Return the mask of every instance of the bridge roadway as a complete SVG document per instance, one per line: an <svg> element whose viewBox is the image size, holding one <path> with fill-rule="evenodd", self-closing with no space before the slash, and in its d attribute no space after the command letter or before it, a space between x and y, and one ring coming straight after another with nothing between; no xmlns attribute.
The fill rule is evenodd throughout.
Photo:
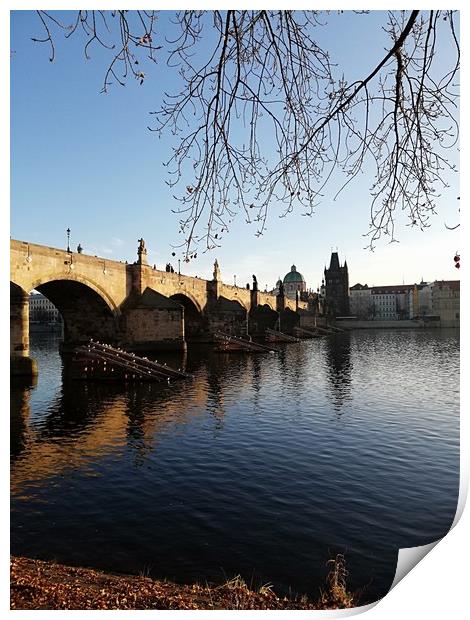
<svg viewBox="0 0 470 620"><path fill-rule="evenodd" d="M133 350L183 349L187 340L207 341L215 331L224 331L236 334L260 331L273 326L280 314L285 323L296 323L296 309L306 309L307 304L256 290L229 285L222 282L216 261L212 280L158 270L147 264L145 244L140 240L137 261L132 264L17 240L10 240L10 312L11 358L29 358L29 293L34 289L44 294L58 309L64 320L64 343L73 347L92 338L119 344ZM13 368L29 368L26 359L14 360Z"/></svg>

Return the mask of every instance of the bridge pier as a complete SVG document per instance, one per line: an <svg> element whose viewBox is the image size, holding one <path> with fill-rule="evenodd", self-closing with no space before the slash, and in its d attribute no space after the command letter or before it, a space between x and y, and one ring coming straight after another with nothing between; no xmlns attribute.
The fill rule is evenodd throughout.
<svg viewBox="0 0 470 620"><path fill-rule="evenodd" d="M10 288L10 374L13 376L22 376L33 377L38 374L37 365L36 361L29 356L29 296L25 291L15 284L11 283Z"/></svg>
<svg viewBox="0 0 470 620"><path fill-rule="evenodd" d="M271 329L275 329L279 316L278 312L265 305L259 305L249 312L249 333L253 336L259 338L263 338L267 328Z"/></svg>
<svg viewBox="0 0 470 620"><path fill-rule="evenodd" d="M121 307L121 344L125 349L135 351L186 351L184 324L184 309L181 304L147 287L141 294L136 290L132 292Z"/></svg>

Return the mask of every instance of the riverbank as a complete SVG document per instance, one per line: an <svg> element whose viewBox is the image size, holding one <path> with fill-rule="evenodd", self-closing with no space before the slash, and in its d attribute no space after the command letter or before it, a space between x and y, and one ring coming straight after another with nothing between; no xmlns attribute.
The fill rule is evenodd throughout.
<svg viewBox="0 0 470 620"><path fill-rule="evenodd" d="M369 329L373 330L382 329L395 329L399 330L408 329L437 329L449 327L454 328L459 327L459 323L457 322L450 324L445 323L438 320L427 321L406 319L402 320L370 320L348 319L346 320L338 320L335 322L335 326L347 331L359 329Z"/></svg>
<svg viewBox="0 0 470 620"><path fill-rule="evenodd" d="M194 584L190 585L181 585L164 580L154 580L144 576L114 575L90 569L70 567L55 563L21 557L11 556L11 579L10 602L11 609L63 609L73 610L77 609L94 610L100 609L117 610L169 609L198 610L254 610L277 609L283 610L302 609L334 609L357 606L356 598L346 590L344 561L341 555L333 561L324 592L320 592L318 601L311 601L307 597L279 598L268 585L256 591L250 590L242 579L235 578L219 586Z"/></svg>

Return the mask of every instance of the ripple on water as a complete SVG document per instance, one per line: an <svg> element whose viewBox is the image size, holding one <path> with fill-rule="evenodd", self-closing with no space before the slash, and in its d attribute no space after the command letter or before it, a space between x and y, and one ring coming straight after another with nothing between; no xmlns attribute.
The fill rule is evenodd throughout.
<svg viewBox="0 0 470 620"><path fill-rule="evenodd" d="M220 580L238 573L254 583L271 582L277 587L316 595L326 576L328 558L345 551L353 587L369 584L366 595L371 599L385 593L393 578L397 547L424 544L445 534L452 521L458 494L459 466L458 406L459 342L455 331L419 330L404 332L360 332L284 347L279 355L241 356L189 355L188 364L196 380L168 386L86 384L62 380L60 358L52 343L37 343L34 354L39 360L40 376L36 388L18 388L12 399L12 552L126 572L144 572L177 580Z"/></svg>

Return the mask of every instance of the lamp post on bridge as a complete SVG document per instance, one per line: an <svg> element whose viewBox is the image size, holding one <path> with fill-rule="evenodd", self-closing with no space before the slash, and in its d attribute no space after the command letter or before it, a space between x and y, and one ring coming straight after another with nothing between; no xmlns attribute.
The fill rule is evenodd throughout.
<svg viewBox="0 0 470 620"><path fill-rule="evenodd" d="M70 228L67 228L66 232L67 234L67 252L70 253L70 235L71 231Z"/></svg>
<svg viewBox="0 0 470 620"><path fill-rule="evenodd" d="M236 288L236 275L234 275L234 285Z"/></svg>
<svg viewBox="0 0 470 620"><path fill-rule="evenodd" d="M180 275L180 259L178 259L178 275Z"/></svg>

